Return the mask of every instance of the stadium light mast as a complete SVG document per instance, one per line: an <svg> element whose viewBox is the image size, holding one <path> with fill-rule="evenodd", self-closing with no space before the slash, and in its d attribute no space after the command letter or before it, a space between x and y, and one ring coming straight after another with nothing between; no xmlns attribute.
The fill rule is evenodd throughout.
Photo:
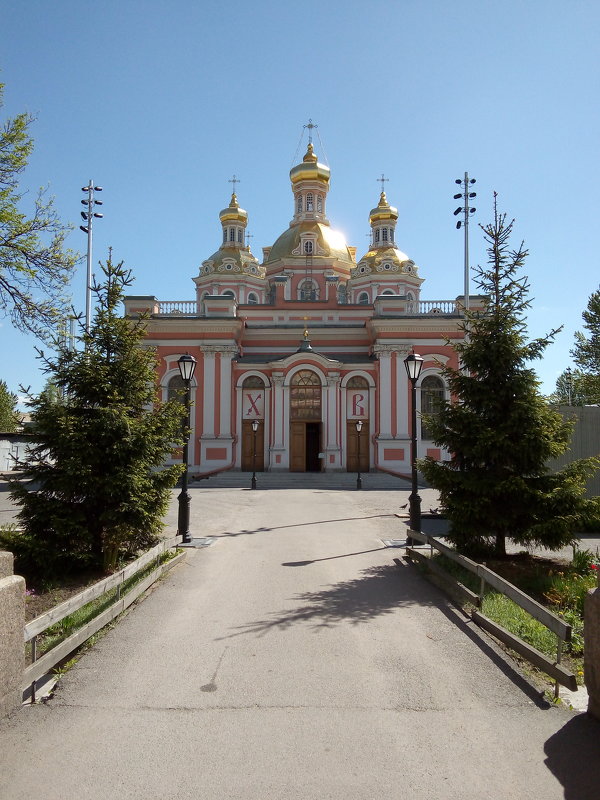
<svg viewBox="0 0 600 800"><path fill-rule="evenodd" d="M103 204L101 200L96 200L93 193L102 191L102 187L96 186L90 178L88 185L82 188L82 192L87 192L87 199L82 200L81 204L87 207L87 211L81 211L81 216L85 223L84 225L80 225L80 229L87 234L87 265L86 288L86 307L85 328L86 334L89 334L91 323L91 295L92 273L92 224L94 218L102 218L103 214L94 212L95 206L99 206Z"/></svg>
<svg viewBox="0 0 600 800"><path fill-rule="evenodd" d="M463 227L464 231L464 307L467 311L470 305L469 294L469 278L470 274L469 259L469 247L468 228L470 215L476 211L476 208L469 205L469 201L477 196L475 192L470 192L469 189L477 180L473 178L469 179L468 173L464 172L464 179L456 179L455 183L461 186L462 192L454 195L454 199L463 199L463 206L458 207L454 212L455 216L462 212L464 213L464 219L457 221L456 226L457 230Z"/></svg>

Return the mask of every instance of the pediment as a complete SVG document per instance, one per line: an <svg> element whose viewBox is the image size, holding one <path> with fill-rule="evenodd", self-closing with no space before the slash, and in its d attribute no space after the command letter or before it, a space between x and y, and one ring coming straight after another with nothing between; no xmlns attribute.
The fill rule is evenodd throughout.
<svg viewBox="0 0 600 800"><path fill-rule="evenodd" d="M304 350L292 354L283 358L271 361L269 366L274 367L283 367L288 368L297 364L309 362L315 363L325 369L339 368L343 365L339 360L329 358L311 349L312 350Z"/></svg>

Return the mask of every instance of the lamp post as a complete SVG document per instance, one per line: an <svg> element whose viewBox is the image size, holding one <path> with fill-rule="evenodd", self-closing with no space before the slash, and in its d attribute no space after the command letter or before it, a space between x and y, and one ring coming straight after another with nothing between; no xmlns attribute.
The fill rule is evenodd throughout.
<svg viewBox="0 0 600 800"><path fill-rule="evenodd" d="M420 375L424 359L419 355L413 352L406 357L404 362L408 377L411 383L411 455L412 489L409 499L410 529L419 532L421 531L421 499L418 493L417 480L417 469L416 465L417 457L417 427L416 404L416 384Z"/></svg>
<svg viewBox="0 0 600 800"><path fill-rule="evenodd" d="M356 421L357 441L357 474L356 489L358 490L362 489L362 485L360 467L361 456L360 443L360 432L361 432L363 423L361 419Z"/></svg>
<svg viewBox="0 0 600 800"><path fill-rule="evenodd" d="M179 358L177 362L181 377L185 386L186 429L182 457L184 468L182 479L182 490L178 498L179 503L178 512L178 534L182 536L182 542L190 544L191 540L189 528L190 510L190 495L188 491L188 454L190 407L190 386L197 363L195 358L187 353Z"/></svg>
<svg viewBox="0 0 600 800"><path fill-rule="evenodd" d="M256 438L257 432L259 425L259 419L253 419L251 424L253 433L253 449L252 460L253 472L251 482L251 489L254 490L257 488L256 471Z"/></svg>

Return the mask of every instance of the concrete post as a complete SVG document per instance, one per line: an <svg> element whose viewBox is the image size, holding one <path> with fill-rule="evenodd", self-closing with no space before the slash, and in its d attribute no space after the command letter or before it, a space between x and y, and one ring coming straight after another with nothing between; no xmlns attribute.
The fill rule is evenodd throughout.
<svg viewBox="0 0 600 800"><path fill-rule="evenodd" d="M0 717L5 716L21 704L21 682L24 663L24 648L23 633L25 618L25 582L22 577L13 575L13 557L11 553L0 552Z"/></svg>
<svg viewBox="0 0 600 800"><path fill-rule="evenodd" d="M584 617L584 636L585 640L584 653L584 675L589 697L588 704L588 713L600 720L600 575L599 578L599 585L595 590L590 590L585 600Z"/></svg>

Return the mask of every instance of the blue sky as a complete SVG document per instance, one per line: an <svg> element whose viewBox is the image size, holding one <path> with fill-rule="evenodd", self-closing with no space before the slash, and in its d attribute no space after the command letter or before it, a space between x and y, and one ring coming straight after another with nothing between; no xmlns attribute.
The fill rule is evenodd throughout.
<svg viewBox="0 0 600 800"><path fill-rule="evenodd" d="M6 85L2 118L27 110L38 118L32 127L35 149L22 184L31 191L23 207L30 208L37 187L49 185L61 217L75 225L68 245L83 252L86 236L78 230L81 190L90 177L103 188L104 216L94 227L94 262L105 259L109 247L136 275L131 294L150 294L164 300L194 299L193 275L220 243L219 210L228 204L233 173L239 176L238 197L250 218L251 245L257 256L287 227L293 211L288 175L304 124L311 118L319 125L316 150L333 172L327 216L361 255L367 249L368 213L378 200L378 175L385 172L388 198L399 209L398 244L420 267L423 299L451 299L463 291L463 237L455 228L454 180L467 170L477 181L477 223L491 219L493 190L498 192L500 208L516 219L515 244L523 237L530 252L526 270L531 284L530 334L536 337L561 324L565 328L536 367L546 393L569 362L574 330L581 329L581 313L599 282L596 234L600 214L598 153L600 4L594 2L443 0L307 0L301 2L182 0L107 0L95 4L65 0L4 0L0 33L0 78ZM7 319L0 321L0 375L15 392L20 382L39 390L45 382L34 353L35 340L12 329ZM486 260L481 233L471 226L471 263ZM85 308L84 263L72 285L74 306Z"/></svg>

